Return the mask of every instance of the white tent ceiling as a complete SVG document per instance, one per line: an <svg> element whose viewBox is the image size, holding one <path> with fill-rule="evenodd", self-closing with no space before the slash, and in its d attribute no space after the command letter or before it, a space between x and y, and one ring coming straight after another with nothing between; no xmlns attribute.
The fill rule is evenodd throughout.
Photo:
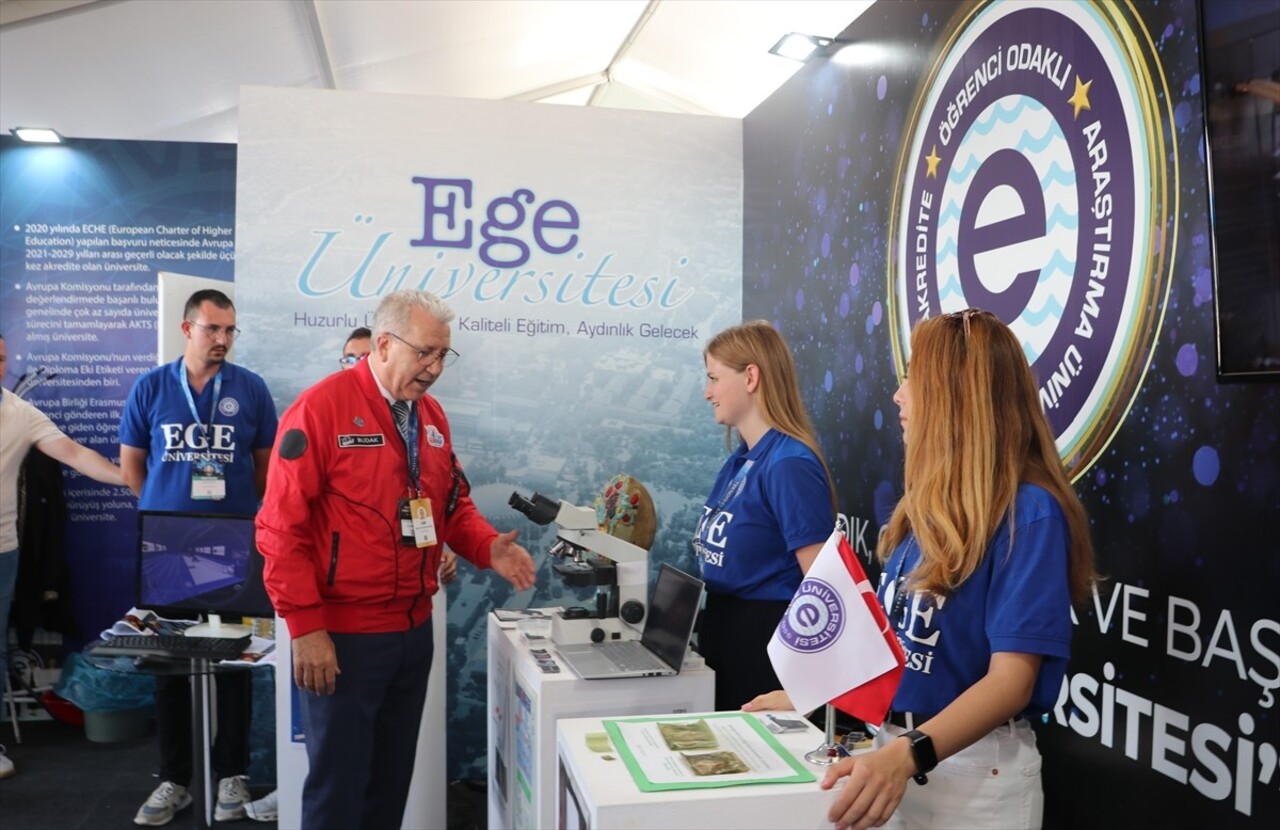
<svg viewBox="0 0 1280 830"><path fill-rule="evenodd" d="M530 101L742 117L784 83L800 65L766 51L790 30L833 38L871 4L872 0L0 0L0 131L19 126L49 126L74 137L235 142L240 85L258 85Z"/></svg>

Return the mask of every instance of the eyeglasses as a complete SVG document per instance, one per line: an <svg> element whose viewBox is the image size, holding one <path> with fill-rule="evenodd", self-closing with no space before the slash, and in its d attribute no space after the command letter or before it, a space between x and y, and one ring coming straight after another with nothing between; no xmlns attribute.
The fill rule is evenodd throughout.
<svg viewBox="0 0 1280 830"><path fill-rule="evenodd" d="M457 352L449 348L431 349L427 350L421 349L405 340L394 332L387 332L387 334L416 352L417 358L420 363L428 366L440 360L443 369L453 365L459 356Z"/></svg>
<svg viewBox="0 0 1280 830"><path fill-rule="evenodd" d="M206 325L191 320L187 320L191 325L201 329L211 338L215 340L225 336L228 341L233 341L241 334L243 330L235 326L225 327L214 325Z"/></svg>
<svg viewBox="0 0 1280 830"><path fill-rule="evenodd" d="M356 365L362 357L361 355L345 355L337 359L341 365L350 367Z"/></svg>

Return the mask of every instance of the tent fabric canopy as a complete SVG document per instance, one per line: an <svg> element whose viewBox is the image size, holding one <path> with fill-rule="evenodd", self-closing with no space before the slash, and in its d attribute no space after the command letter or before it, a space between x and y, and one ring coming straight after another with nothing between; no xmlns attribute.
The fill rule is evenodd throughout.
<svg viewBox="0 0 1280 830"><path fill-rule="evenodd" d="M0 129L49 125L67 136L124 139L235 142L241 84L522 101L743 117L786 81L801 65L767 52L781 36L792 31L834 38L871 4L871 0L165 0L0 0Z"/></svg>

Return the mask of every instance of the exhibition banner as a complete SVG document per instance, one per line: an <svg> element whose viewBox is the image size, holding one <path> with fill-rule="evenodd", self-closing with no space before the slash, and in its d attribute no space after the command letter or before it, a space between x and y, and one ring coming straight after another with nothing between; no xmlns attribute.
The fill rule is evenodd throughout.
<svg viewBox="0 0 1280 830"><path fill-rule="evenodd" d="M1045 759L1046 827L1271 826L1280 818L1280 625L1276 601L1280 553L1270 521L1280 513L1280 384L1221 384L1215 376L1214 288L1197 3L1023 2L876 3L840 36L856 46L839 61L813 62L744 121L744 314L777 320L796 352L803 392L832 465L851 542L871 568L878 533L902 490L903 446L893 394L907 374L911 327L921 319L974 306L999 314L1021 339L1064 461L1088 512L1102 580L1074 618L1073 657L1053 711L1036 728ZM1240 37L1249 41L1276 28L1259 3L1239 3Z"/></svg>
<svg viewBox="0 0 1280 830"><path fill-rule="evenodd" d="M452 346L461 356L430 392L442 402L478 507L499 529L516 528L540 567L536 589L514 598L505 582L463 564L449 594L450 735L451 777L476 777L487 750L484 743L485 614L494 607L565 605L579 593L560 582L545 551L556 529L535 526L506 505L515 489L588 506L615 474L636 476L654 497L660 530L650 558L692 568L689 542L702 501L727 451L701 395L704 373L701 350L712 334L741 320L741 124L738 120L515 103L246 87L242 92L237 209L237 295L244 335L237 345L242 360L264 376L281 411L303 389L334 370L350 330L369 325L380 298L399 288L425 289L442 297L455 311Z"/></svg>
<svg viewBox="0 0 1280 830"><path fill-rule="evenodd" d="M112 459L118 461L120 412L136 377L157 365L158 326L180 326L180 315L170 320L157 319L157 273L165 271L229 281L233 275L235 152L234 145L77 139L58 146L33 145L0 136L0 327L10 358L4 388L23 387L23 396L44 411L68 436ZM66 555L67 589L50 601L74 608L73 641L92 638L134 604L136 531L135 498L126 488L103 485L64 467L67 526L61 547ZM48 586L29 587L30 569L24 568L17 605L40 600ZM62 527L51 527L35 557L61 556L57 539ZM52 610L37 612L46 627L62 628Z"/></svg>

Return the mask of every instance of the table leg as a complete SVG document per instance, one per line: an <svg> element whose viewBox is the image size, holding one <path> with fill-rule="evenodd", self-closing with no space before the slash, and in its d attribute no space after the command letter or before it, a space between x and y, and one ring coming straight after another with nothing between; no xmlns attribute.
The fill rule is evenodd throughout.
<svg viewBox="0 0 1280 830"><path fill-rule="evenodd" d="M209 670L208 662L204 660L192 660L191 686L191 710L193 770L190 792L193 800L194 826L200 830L210 830L211 824L210 782L208 764L208 733L206 719L208 715L207 705Z"/></svg>

